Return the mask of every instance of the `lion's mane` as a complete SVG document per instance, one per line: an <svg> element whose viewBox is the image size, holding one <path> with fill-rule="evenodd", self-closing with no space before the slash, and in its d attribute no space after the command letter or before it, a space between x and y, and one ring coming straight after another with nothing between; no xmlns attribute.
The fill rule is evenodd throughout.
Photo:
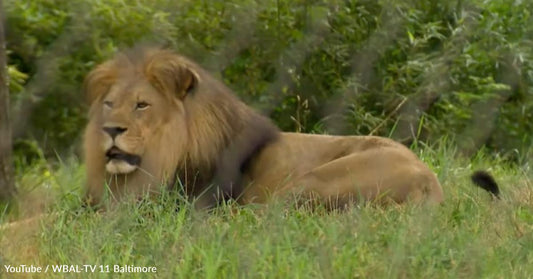
<svg viewBox="0 0 533 279"><path fill-rule="evenodd" d="M104 195L105 181L110 186L111 192L127 192L152 191L157 184L184 185L186 192L195 195L207 191L210 198L203 202L205 206L212 206L216 202L214 194L233 197L238 196L242 190L240 183L242 172L249 158L268 142L277 138L278 129L266 118L254 111L243 103L223 84L193 62L168 50L143 47L124 52L96 67L87 77L84 83L84 89L90 105L89 114L89 122L85 131L84 149L87 172L87 196L91 204L99 203ZM172 119L160 127L141 127L140 129L158 129L153 133L144 133L144 142L140 172L122 175L106 175L105 165L106 161L105 153L102 149L102 126L106 121L102 113L102 101L117 83L144 80L155 89L151 94L159 94L158 98L164 98L169 105L164 109L153 110L155 117ZM132 182L145 185L137 190ZM126 95L120 102L132 97Z"/></svg>

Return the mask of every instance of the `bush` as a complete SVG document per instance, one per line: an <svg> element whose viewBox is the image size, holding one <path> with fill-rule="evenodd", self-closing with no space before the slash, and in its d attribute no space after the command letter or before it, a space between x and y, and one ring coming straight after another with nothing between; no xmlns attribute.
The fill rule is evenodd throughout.
<svg viewBox="0 0 533 279"><path fill-rule="evenodd" d="M20 140L35 139L48 155L65 151L72 152L84 124L86 107L80 88L84 76L93 67L119 50L140 43L157 43L178 50L203 65L225 82L245 101L272 117L282 129L289 131L389 135L407 143L416 140L431 142L443 136L454 138L467 155L485 145L495 152L524 151L532 144L533 70L532 19L533 1L490 1L468 0L458 1L398 0L386 1L364 0L339 1L269 0L194 1L140 0L128 4L124 1L71 1L49 0L22 1L8 0L5 4L7 19L7 36L16 138Z"/></svg>

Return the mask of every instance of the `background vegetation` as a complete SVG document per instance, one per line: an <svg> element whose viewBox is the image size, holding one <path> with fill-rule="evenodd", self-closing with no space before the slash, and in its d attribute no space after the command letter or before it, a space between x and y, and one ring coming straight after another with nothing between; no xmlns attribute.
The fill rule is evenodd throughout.
<svg viewBox="0 0 533 279"><path fill-rule="evenodd" d="M285 130L292 131L386 135L410 144L415 138L430 143L443 136L455 139L463 153L470 154L483 146L516 159L524 159L532 142L533 84L533 17L533 1L481 0L436 1L412 0L291 1L287 0L175 1L168 0L106 1L81 0L77 1L47 0L29 1L7 0L5 4L14 124L17 152L27 155L35 147L45 151L44 155L70 154L74 151L85 122L86 107L80 88L84 76L94 66L120 50L139 43L155 43L175 49L199 62L224 81L245 101L269 115Z"/></svg>
<svg viewBox="0 0 533 279"><path fill-rule="evenodd" d="M425 0L179 0L75 0L4 0L15 150L16 182L20 193L11 213L0 212L0 221L4 222L46 212L46 218L9 229L0 228L0 265L94 264L156 266L159 272L152 277L185 278L354 278L358 277L409 278L527 278L533 275L533 191L529 161L533 142L533 16L533 0L477 0L437 1ZM141 43L159 44L175 49L200 63L232 88L243 100L274 119L283 130L338 134L369 134L389 136L408 144L437 174L444 187L446 203L430 209L413 206L383 208L361 205L342 213L299 210L276 204L265 206L223 206L214 213L193 212L187 204L177 210L172 194L155 202L124 204L101 215L79 209L85 171L78 158L80 133L84 126L87 108L80 87L86 72L119 50ZM487 169L495 175L502 186L503 200L493 201L486 193L469 185L467 176L475 169ZM112 274L45 274L40 278L116 277ZM143 279L150 274L136 274Z"/></svg>

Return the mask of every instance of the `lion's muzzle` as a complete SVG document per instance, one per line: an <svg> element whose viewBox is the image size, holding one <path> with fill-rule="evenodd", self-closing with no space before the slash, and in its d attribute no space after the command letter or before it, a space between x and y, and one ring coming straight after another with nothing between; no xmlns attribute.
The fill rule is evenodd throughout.
<svg viewBox="0 0 533 279"><path fill-rule="evenodd" d="M137 169L141 162L141 157L137 155L127 153L121 150L115 146L112 146L106 153L107 162L106 165L106 171L112 174L125 174L130 173Z"/></svg>

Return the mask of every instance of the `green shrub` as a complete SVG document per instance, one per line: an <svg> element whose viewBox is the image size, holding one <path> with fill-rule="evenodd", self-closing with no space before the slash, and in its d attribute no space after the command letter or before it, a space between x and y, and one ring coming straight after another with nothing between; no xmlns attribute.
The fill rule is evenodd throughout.
<svg viewBox="0 0 533 279"><path fill-rule="evenodd" d="M199 62L224 81L245 101L272 117L282 129L290 131L388 135L405 142L416 140L431 142L443 136L455 138L464 152L470 153L485 145L495 152L522 151L531 146L533 91L532 41L533 27L531 16L533 1L490 1L468 0L458 1L398 0L304 1L276 0L188 1L152 0L128 1L71 1L49 0L22 1L8 0L5 4L7 19L7 35L16 139L36 139L47 155L71 150L76 144L85 121L86 106L80 88L83 78L90 69L117 51L139 43L156 43L175 49Z"/></svg>

